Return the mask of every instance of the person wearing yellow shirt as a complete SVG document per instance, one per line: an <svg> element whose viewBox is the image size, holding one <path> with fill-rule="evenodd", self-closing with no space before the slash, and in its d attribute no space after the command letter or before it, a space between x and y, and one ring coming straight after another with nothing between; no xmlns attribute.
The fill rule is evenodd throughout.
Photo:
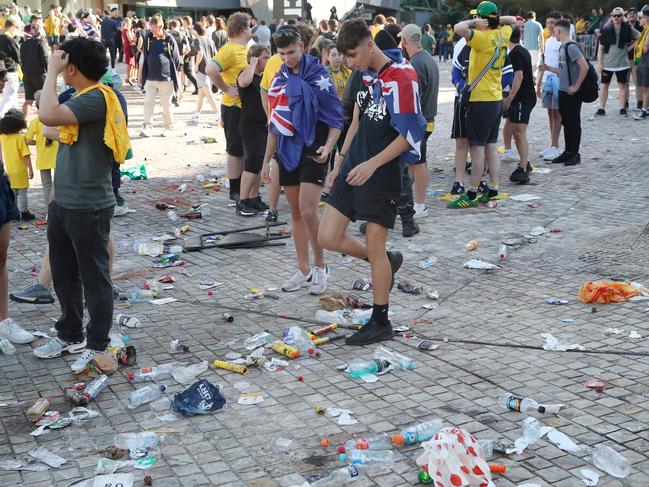
<svg viewBox="0 0 649 487"><path fill-rule="evenodd" d="M575 25L576 33L578 35L583 35L587 33L588 27L588 22L583 15L579 16L578 20Z"/></svg>
<svg viewBox="0 0 649 487"><path fill-rule="evenodd" d="M387 21L385 16L381 14L379 14L375 16L373 20L373 24L371 28L371 33L373 38L377 36L375 35L384 28Z"/></svg>
<svg viewBox="0 0 649 487"><path fill-rule="evenodd" d="M43 26L45 30L48 44L52 47L58 45L60 41L61 27L61 19L57 16L56 7L54 4L50 8L49 14L47 18L44 22Z"/></svg>
<svg viewBox="0 0 649 487"><path fill-rule="evenodd" d="M248 67L247 56L247 45L252 37L250 25L250 16L242 12L236 12L229 17L227 23L227 29L229 40L218 52L206 69L206 73L214 84L224 92L222 100L221 115L226 141L227 165L230 188L229 192L230 200L236 204L240 197L241 176L243 169L243 146L239 127L241 116L241 103L236 83L239 74Z"/></svg>
<svg viewBox="0 0 649 487"><path fill-rule="evenodd" d="M30 123L25 137L28 145L36 145L36 167L40 172L43 189L43 194L46 207L49 203L52 184L52 171L56 165L56 159L59 142L48 138L43 135L43 123L35 116ZM39 108L41 91L39 90L34 95L37 108Z"/></svg>
<svg viewBox="0 0 649 487"><path fill-rule="evenodd" d="M472 162L472 171L468 191L457 200L447 205L452 208L465 208L477 206L479 202L487 202L498 196L500 165L501 161L497 149L497 143L503 110L503 102L501 80L503 67L512 30L512 25L516 23L516 16L499 16L498 6L489 1L483 1L471 13L475 19L463 21L455 25L454 30L457 35L465 38L471 50L469 60L468 85L476 84L470 94L467 112L466 124L469 146ZM488 164L490 180L488 192L478 200L477 195L478 188L485 164L485 159Z"/></svg>
<svg viewBox="0 0 649 487"><path fill-rule="evenodd" d="M30 221L35 219L35 215L29 212L28 197L29 180L34 177L30 153L25 140L25 136L20 132L26 128L25 116L18 109L10 109L0 121L0 142L5 169L10 181L10 187L14 192L19 204L21 221Z"/></svg>

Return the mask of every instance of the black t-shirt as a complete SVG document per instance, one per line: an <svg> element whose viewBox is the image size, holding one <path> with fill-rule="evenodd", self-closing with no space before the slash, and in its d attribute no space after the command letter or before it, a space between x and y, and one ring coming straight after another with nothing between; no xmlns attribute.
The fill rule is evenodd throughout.
<svg viewBox="0 0 649 487"><path fill-rule="evenodd" d="M512 101L512 103L520 102L527 103L535 103L536 99L536 95L533 76L531 57L530 52L521 45L517 45L509 52L509 56L515 75L516 71L522 71L523 75L523 79L520 87L516 95Z"/></svg>
<svg viewBox="0 0 649 487"><path fill-rule="evenodd" d="M255 130L258 129L259 124L267 125L267 118L262 103L260 94L262 74L255 74L252 81L247 87L243 88L237 84L242 106L240 125L242 131L250 130L253 125Z"/></svg>
<svg viewBox="0 0 649 487"><path fill-rule="evenodd" d="M388 146L398 137L399 133L391 126L391 115L387 108L385 100L381 95L375 103L373 95L373 90L382 90L378 82L370 86L363 84L357 95L356 101L360 110L360 120L357 132L346 154L341 168L340 177L346 178L351 169L383 151ZM401 166L398 157L377 169L372 176L363 186L368 187L387 190L401 190ZM389 62L379 71L379 77L390 66Z"/></svg>
<svg viewBox="0 0 649 487"><path fill-rule="evenodd" d="M344 90L342 100L343 115L345 126L350 126L353 116L354 107L356 103L358 91L360 90L363 84L363 80L362 71L354 70L349 77Z"/></svg>

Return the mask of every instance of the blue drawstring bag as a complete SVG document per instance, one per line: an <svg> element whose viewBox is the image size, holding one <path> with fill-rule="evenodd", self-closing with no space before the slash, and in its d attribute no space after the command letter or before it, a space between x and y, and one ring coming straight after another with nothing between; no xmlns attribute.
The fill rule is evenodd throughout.
<svg viewBox="0 0 649 487"><path fill-rule="evenodd" d="M191 416L210 413L221 409L226 403L226 399L220 392L219 387L212 384L206 380L200 380L189 387L184 391L175 395L171 402L171 406L172 410L179 412L186 416Z"/></svg>

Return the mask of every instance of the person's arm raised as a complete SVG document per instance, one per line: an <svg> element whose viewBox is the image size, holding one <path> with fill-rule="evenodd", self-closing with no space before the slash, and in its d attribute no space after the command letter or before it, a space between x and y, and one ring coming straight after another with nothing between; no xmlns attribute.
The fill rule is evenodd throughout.
<svg viewBox="0 0 649 487"><path fill-rule="evenodd" d="M58 74L65 70L68 63L68 54L64 51L59 49L50 56L47 73L43 86L39 109L39 118L44 125L52 127L63 125L68 125L79 124L75 115L69 107L59 104L57 92L57 80Z"/></svg>

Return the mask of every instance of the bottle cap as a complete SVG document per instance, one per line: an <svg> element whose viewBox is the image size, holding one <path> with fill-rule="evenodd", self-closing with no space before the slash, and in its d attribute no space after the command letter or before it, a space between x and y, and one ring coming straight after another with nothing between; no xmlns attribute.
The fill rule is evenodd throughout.
<svg viewBox="0 0 649 487"><path fill-rule="evenodd" d="M161 391L161 392L165 392L167 388L167 387L168 386L160 384L162 385L159 385L159 387Z"/></svg>
<svg viewBox="0 0 649 487"><path fill-rule="evenodd" d="M344 453L345 453L345 447L342 445L340 445L339 447L338 445L337 452L341 454Z"/></svg>
<svg viewBox="0 0 649 487"><path fill-rule="evenodd" d="M546 410L545 406L539 406L538 408L538 412L541 413L545 413L546 411Z"/></svg>
<svg viewBox="0 0 649 487"><path fill-rule="evenodd" d="M346 462L347 458L346 454L345 453L341 453L339 456L339 460L342 462Z"/></svg>
<svg viewBox="0 0 649 487"><path fill-rule="evenodd" d="M127 378L129 382L132 382L134 378L133 373L129 373Z"/></svg>
<svg viewBox="0 0 649 487"><path fill-rule="evenodd" d="M393 443L399 446L403 446L404 444L404 439L402 435L398 434L398 435L393 436L391 440Z"/></svg>

